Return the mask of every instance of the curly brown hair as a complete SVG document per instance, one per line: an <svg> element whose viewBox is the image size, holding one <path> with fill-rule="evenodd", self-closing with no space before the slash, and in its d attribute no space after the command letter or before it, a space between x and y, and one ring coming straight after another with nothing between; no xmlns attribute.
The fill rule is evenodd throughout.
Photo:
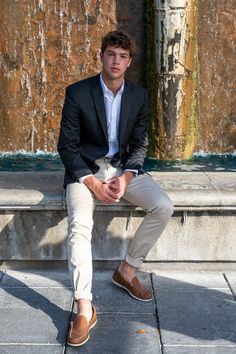
<svg viewBox="0 0 236 354"><path fill-rule="evenodd" d="M112 31L108 33L107 33L105 37L103 37L101 45L101 52L104 53L107 47L110 46L119 47L124 49L129 50L130 57L132 57L134 50L134 46L133 41L131 37L125 33L121 31Z"/></svg>

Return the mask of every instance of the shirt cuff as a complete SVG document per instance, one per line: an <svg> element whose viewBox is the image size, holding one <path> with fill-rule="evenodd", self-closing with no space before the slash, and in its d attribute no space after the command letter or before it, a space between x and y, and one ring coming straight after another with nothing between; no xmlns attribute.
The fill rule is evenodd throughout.
<svg viewBox="0 0 236 354"><path fill-rule="evenodd" d="M79 178L78 182L82 184L85 179L90 176L94 176L91 174L87 175L86 175Z"/></svg>
<svg viewBox="0 0 236 354"><path fill-rule="evenodd" d="M126 171L133 172L135 175L136 177L138 174L138 170L130 169L125 169L124 172Z"/></svg>

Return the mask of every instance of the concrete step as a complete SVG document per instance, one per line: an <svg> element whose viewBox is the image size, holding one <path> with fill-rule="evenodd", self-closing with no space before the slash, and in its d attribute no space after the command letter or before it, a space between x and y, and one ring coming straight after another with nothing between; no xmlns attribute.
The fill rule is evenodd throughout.
<svg viewBox="0 0 236 354"><path fill-rule="evenodd" d="M174 203L175 212L166 229L148 256L147 261L171 262L236 262L236 180L234 172L151 172L152 176L166 191ZM66 260L66 237L67 231L65 194L62 187L63 183L63 174L54 172L0 172L0 260L28 260L32 261L43 260L53 261ZM93 233L93 255L95 260L103 260L112 261L122 259L125 254L128 243L144 216L144 212L138 207L122 201L114 205L109 206L98 203L95 212L95 225Z"/></svg>

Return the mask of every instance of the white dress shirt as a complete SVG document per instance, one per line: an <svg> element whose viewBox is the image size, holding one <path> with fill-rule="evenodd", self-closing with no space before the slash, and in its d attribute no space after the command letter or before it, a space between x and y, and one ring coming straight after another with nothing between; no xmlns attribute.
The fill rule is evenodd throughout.
<svg viewBox="0 0 236 354"><path fill-rule="evenodd" d="M121 102L122 94L124 90L124 79L121 87L115 96L114 95L112 91L108 89L102 77L102 74L100 74L100 80L103 92L105 108L106 110L106 115L108 135L109 150L106 156L107 157L113 157L119 150L119 145L118 136L120 116Z"/></svg>
<svg viewBox="0 0 236 354"><path fill-rule="evenodd" d="M112 91L108 89L102 77L102 72L100 75L100 80L104 98L104 103L106 112L106 116L108 136L108 143L109 149L107 155L104 157L108 157L112 158L119 150L119 142L118 137L120 117L121 103L122 96L124 89L124 79L121 87L115 96ZM82 183L86 177L93 175L91 174L79 178L79 182ZM136 174L139 172L136 170L128 169L124 171L130 171Z"/></svg>

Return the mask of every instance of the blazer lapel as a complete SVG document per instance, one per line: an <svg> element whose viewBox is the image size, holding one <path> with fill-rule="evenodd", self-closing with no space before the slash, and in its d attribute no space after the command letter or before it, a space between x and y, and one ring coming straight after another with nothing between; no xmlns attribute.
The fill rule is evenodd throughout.
<svg viewBox="0 0 236 354"><path fill-rule="evenodd" d="M125 82L125 86L124 91L122 95L121 105L120 116L119 138L119 142L121 145L122 140L124 137L128 120L129 113L130 107L130 90L126 83Z"/></svg>
<svg viewBox="0 0 236 354"><path fill-rule="evenodd" d="M104 101L103 93L100 82L100 79L99 74L97 77L98 79L95 86L92 89L92 94L94 101L97 113L103 130L106 138L107 143L108 141L108 133L107 128L106 113Z"/></svg>

